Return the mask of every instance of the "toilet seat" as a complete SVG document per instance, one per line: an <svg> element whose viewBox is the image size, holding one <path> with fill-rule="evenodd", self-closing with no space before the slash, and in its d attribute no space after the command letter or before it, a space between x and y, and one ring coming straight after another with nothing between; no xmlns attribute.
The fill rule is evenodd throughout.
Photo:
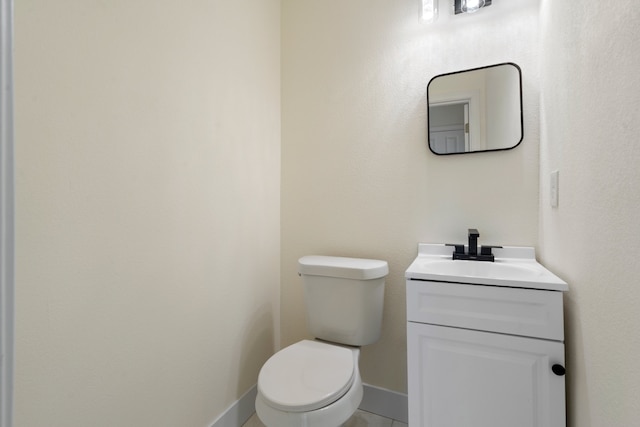
<svg viewBox="0 0 640 427"><path fill-rule="evenodd" d="M265 363L260 372L258 380L258 390L267 405L282 411L293 412L305 412L324 407L341 398L350 388L354 382L355 372L354 353L352 349L310 340L303 340L284 349L275 354Z"/></svg>

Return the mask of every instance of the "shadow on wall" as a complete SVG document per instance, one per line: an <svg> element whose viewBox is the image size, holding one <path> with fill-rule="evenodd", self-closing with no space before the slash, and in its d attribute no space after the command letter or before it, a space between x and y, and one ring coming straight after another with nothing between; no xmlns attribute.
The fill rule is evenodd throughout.
<svg viewBox="0 0 640 427"><path fill-rule="evenodd" d="M275 352L274 333L274 318L272 314L272 307L266 304L259 307L253 314L245 326L243 336L238 354L240 359L238 365L237 382L234 390L229 391L239 397L246 392L257 383L258 374L261 368L268 358Z"/></svg>
<svg viewBox="0 0 640 427"><path fill-rule="evenodd" d="M572 297L571 292L567 292L565 299L564 310L565 324L565 331L570 331L570 336L565 336L565 343L566 347L565 351L566 357L565 366L567 366L566 397L567 426L576 426L579 420L572 419L572 414L576 413L576 402L580 402L582 412L586 409L585 413L589 413L589 396L585 395L580 398L577 394L581 392L586 392L587 387L576 383L577 379L582 378L587 378L586 367L584 357L584 347L582 329L580 322L581 316L578 302ZM581 417L583 418L580 422L580 427L591 427L590 417Z"/></svg>

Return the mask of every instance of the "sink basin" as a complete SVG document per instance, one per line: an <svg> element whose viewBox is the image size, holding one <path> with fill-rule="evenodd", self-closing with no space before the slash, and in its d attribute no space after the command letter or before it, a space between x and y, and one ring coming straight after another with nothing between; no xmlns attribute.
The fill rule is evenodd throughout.
<svg viewBox="0 0 640 427"><path fill-rule="evenodd" d="M438 275L453 276L479 277L492 278L501 278L507 280L520 280L525 276L530 278L540 276L544 274L533 266L530 266L523 263L511 263L503 261L491 262L466 261L462 260L434 260L432 261L426 261L422 264L422 268Z"/></svg>
<svg viewBox="0 0 640 427"><path fill-rule="evenodd" d="M564 291L568 290L568 285L536 261L534 248L512 247L505 247L501 249L493 249L496 256L495 262L460 260L452 260L452 253L453 249L449 246L442 245L420 244L418 256L406 272L406 277L410 279L487 285L542 289Z"/></svg>

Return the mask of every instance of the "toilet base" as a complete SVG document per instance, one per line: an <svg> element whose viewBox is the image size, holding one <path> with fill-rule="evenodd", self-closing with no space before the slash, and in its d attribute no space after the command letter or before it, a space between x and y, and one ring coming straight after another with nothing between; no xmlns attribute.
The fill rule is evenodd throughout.
<svg viewBox="0 0 640 427"><path fill-rule="evenodd" d="M258 391L255 405L257 415L266 427L338 427L348 420L357 410L362 400L363 394L363 386L359 371L356 365L356 377L350 389L340 398L336 401L324 407L312 411L304 412L288 412L276 409L267 405Z"/></svg>

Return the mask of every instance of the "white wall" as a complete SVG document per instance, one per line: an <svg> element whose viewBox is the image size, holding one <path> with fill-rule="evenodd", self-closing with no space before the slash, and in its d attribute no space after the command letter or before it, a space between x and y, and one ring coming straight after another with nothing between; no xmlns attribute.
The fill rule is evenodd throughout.
<svg viewBox="0 0 640 427"><path fill-rule="evenodd" d="M114 1L80 0L42 1L16 1L17 280L16 425L21 427L58 426L207 426L256 382L258 369L278 344L279 304L280 79L280 1Z"/></svg>
<svg viewBox="0 0 640 427"><path fill-rule="evenodd" d="M329 254L378 258L390 261L386 294L383 333L379 343L364 348L361 361L364 382L405 393L406 389L406 316L403 272L415 256L417 242L465 242L468 226L480 229L482 244L536 245L538 237L538 1L499 2L474 16L450 18L443 15L436 25L424 25L418 20L418 1L358 0L282 1L282 133L282 340L285 345L307 336L302 294L296 269L299 256L310 254ZM514 150L499 153L436 157L427 148L426 85L434 75L513 60L522 67L524 83L525 141Z"/></svg>
<svg viewBox="0 0 640 427"><path fill-rule="evenodd" d="M635 355L640 351L636 311L640 302L636 211L640 208L637 134L639 53L633 46L640 17L631 0L608 4L554 2L533 0L498 2L470 17L442 16L433 26L419 23L417 0L282 1L282 77L280 73L279 1L157 2L40 1L16 1L17 165L18 216L16 426L76 426L207 425L255 382L258 369L277 343L287 344L306 336L303 301L296 272L297 257L315 253L381 258L390 261L383 338L362 352L364 381L398 391L406 391L404 270L415 255L416 242L463 242L466 227L479 227L483 243L537 245L542 261L571 284L566 304L569 426L633 426L640 379ZM426 146L426 83L437 74L506 61L516 62L523 70L525 139L514 151L438 158ZM549 208L548 173L557 168L561 174L560 207ZM280 76L282 80L282 213L279 209ZM279 316L279 266L282 272L282 320ZM279 220L282 224L282 257L279 252Z"/></svg>
<svg viewBox="0 0 640 427"><path fill-rule="evenodd" d="M639 314L640 296L638 255L640 251L640 190L640 146L637 141L640 134L640 82L638 75L640 52L637 47L640 12L637 1L625 0L614 2L567 2L544 0L542 4L541 153L541 234L542 260L570 284L566 298L567 364L569 427L625 427L639 424L640 369L637 356L640 352ZM551 208L549 202L549 172L559 169L560 197L558 208Z"/></svg>

